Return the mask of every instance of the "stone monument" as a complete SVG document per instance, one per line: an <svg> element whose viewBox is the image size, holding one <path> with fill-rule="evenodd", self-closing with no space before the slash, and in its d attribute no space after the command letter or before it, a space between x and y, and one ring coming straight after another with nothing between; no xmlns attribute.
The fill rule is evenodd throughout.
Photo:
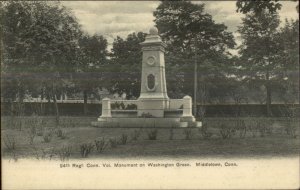
<svg viewBox="0 0 300 190"><path fill-rule="evenodd" d="M165 71L164 53L166 45L161 39L158 34L157 28L153 27L150 30L150 34L146 36L145 42L141 43L143 53L142 64L141 92L140 94L138 108L138 116L142 116L144 114L149 114L155 117L164 117L164 110L169 109L169 98L167 94Z"/></svg>
<svg viewBox="0 0 300 190"><path fill-rule="evenodd" d="M111 110L111 100L105 97L102 101L102 114L98 119L98 121L92 122L92 126L103 127L201 127L201 122L195 120L194 116L192 114L192 99L190 96L186 96L182 99L170 99L167 94L166 78L165 73L165 64L164 55L166 44L163 42L158 34L158 30L156 27L152 27L146 37L145 41L141 43L143 54L142 64L141 85L140 96L136 102L137 110Z"/></svg>

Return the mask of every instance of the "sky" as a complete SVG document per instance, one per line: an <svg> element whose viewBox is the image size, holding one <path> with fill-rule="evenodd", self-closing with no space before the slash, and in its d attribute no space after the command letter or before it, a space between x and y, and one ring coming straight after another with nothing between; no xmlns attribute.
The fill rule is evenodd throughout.
<svg viewBox="0 0 300 190"><path fill-rule="evenodd" d="M124 38L129 34L133 32L138 32L140 31L148 33L150 27L154 26L154 19L153 12L159 4L159 1L63 1L63 4L71 9L74 14L78 19L79 23L82 25L82 29L89 34L92 35L96 33L105 36L110 44L108 48L109 50L114 39L117 36ZM214 20L218 23L223 23L228 27L228 31L233 32L238 45L240 43L239 36L236 31L241 22L242 14L236 12L236 1L193 1L193 3L204 3L206 12L212 15ZM281 20L293 18L294 19L298 18L298 14L295 8L298 2L286 1L281 1L282 7L279 13Z"/></svg>

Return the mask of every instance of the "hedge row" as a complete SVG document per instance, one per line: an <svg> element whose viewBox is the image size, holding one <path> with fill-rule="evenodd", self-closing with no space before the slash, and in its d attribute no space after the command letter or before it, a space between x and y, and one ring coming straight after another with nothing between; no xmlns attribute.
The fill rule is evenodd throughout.
<svg viewBox="0 0 300 190"><path fill-rule="evenodd" d="M205 105L205 116L210 117L235 117L239 112L239 116L266 116L267 112L266 105L256 104L247 104L243 105ZM55 115L55 108L53 103L44 103L30 102L22 103L22 105L15 103L12 104L7 102L1 102L1 116L12 115L10 114L19 115L31 115L35 114L40 115ZM84 104L80 103L58 103L59 112L61 116L80 116L84 115ZM296 111L295 115L299 115L299 104L295 105L273 104L271 106L272 115L275 117L286 117L291 113L287 110L295 109ZM97 116L101 115L101 104L87 104L87 116ZM200 106L197 107L200 108Z"/></svg>

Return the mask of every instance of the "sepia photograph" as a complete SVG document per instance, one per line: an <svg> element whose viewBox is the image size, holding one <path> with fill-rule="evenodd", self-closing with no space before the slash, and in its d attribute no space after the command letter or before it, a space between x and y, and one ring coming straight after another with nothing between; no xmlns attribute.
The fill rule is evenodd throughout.
<svg viewBox="0 0 300 190"><path fill-rule="evenodd" d="M300 189L300 167L299 44L299 1L268 0L196 1L185 0L129 1L0 1L1 118L1 173L2 189Z"/></svg>

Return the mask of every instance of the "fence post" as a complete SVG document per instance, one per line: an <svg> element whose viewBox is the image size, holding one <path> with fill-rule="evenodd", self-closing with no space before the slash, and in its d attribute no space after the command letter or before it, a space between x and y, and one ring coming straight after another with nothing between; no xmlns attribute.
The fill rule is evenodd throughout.
<svg viewBox="0 0 300 190"><path fill-rule="evenodd" d="M192 98L189 96L185 96L183 99L183 115L181 116L186 117L194 116L192 114Z"/></svg>

